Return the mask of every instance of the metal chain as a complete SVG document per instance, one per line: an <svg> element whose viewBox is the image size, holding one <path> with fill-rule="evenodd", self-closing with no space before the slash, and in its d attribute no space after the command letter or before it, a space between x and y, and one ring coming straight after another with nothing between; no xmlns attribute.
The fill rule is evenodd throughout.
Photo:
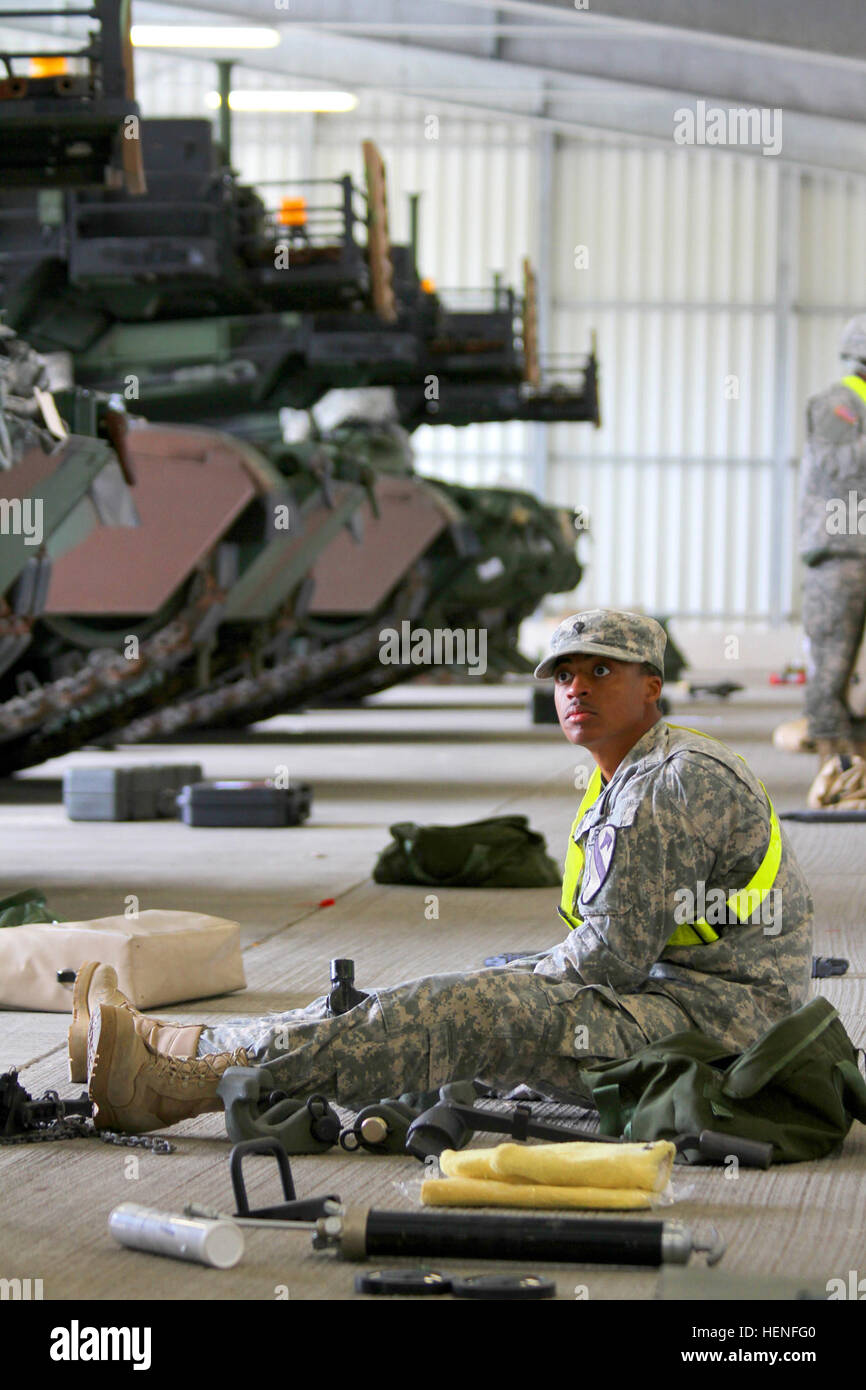
<svg viewBox="0 0 866 1390"><path fill-rule="evenodd" d="M2 1121L7 1128L15 1123L19 1108L30 1109L31 1124L17 1133L0 1133L0 1147L83 1138L97 1138L104 1142L119 1146L144 1149L157 1153L173 1153L176 1146L169 1141L149 1136L126 1135L96 1128L91 1115L78 1113L68 1113L67 1106L79 1107L87 1098L85 1092L75 1101L63 1101L56 1089L49 1089L35 1102L18 1080L18 1070L14 1068L0 1076L0 1094ZM43 1107L52 1105L55 1112L52 1118L37 1119L34 1115L34 1107ZM26 1124L26 1118L22 1117L18 1122Z"/></svg>
<svg viewBox="0 0 866 1390"><path fill-rule="evenodd" d="M176 1151L176 1145L170 1141L146 1135L128 1135L115 1132L94 1130L95 1137L99 1138L102 1142L122 1147L139 1148L158 1154L168 1154Z"/></svg>
<svg viewBox="0 0 866 1390"><path fill-rule="evenodd" d="M86 1138L97 1138L105 1143L121 1147L138 1148L158 1154L168 1154L176 1151L176 1145L165 1139L144 1135L127 1135L110 1131L97 1130L91 1119L69 1117L55 1120L21 1134L10 1136L0 1136L0 1146L12 1146Z"/></svg>

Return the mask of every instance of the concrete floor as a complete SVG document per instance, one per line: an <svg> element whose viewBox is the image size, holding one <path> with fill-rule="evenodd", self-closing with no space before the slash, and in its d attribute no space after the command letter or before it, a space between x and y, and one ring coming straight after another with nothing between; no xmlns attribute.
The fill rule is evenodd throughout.
<svg viewBox="0 0 866 1390"><path fill-rule="evenodd" d="M0 783L0 842L5 846L0 896L34 883L46 890L50 905L67 921L122 913L130 893L146 908L188 909L232 918L241 924L248 989L241 994L159 1012L197 1021L303 1005L327 989L329 958L351 955L360 987L388 985L424 972L478 967L492 952L544 948L559 938L555 890L442 891L438 922L424 918L424 889L374 886L370 870L394 820L457 822L505 812L525 812L559 861L574 809L576 755L555 726L531 726L527 712L528 686L408 686L380 697L371 708L287 716L225 740L80 753ZM108 1213L121 1200L179 1211L187 1200L228 1208L227 1141L221 1116L213 1114L174 1129L177 1153L161 1156L85 1142L0 1149L4 1202L0 1215L0 1277L43 1278L45 1299L194 1298L344 1299L353 1297L354 1268L310 1250L307 1236L249 1231L244 1263L227 1273L120 1249L107 1234ZM818 1163L741 1174L736 1184L711 1169L675 1169L673 1216L704 1231L714 1224L729 1243L723 1269L741 1277L780 1273L814 1284L862 1266L861 1234L866 1222L866 1129L856 1124L841 1153ZM303 828L284 830L200 830L169 822L113 824L70 823L62 806L60 778L66 764L187 762L200 759L207 777L264 777L283 768L314 786L313 816ZM850 975L820 987L838 1006L855 1042L866 1043L866 934L863 921L866 827L789 826L816 898L816 953L850 956ZM673 717L731 743L764 779L779 811L803 805L814 759L777 753L768 740L775 722L799 713L799 692L755 684L726 702L677 698ZM346 1202L417 1209L420 1169L414 1160L333 1152L291 1161L300 1195L338 1191ZM0 1014L0 1071L15 1065L30 1092L77 1093L67 1080L65 1039L69 1016L4 1012ZM592 1299L651 1299L660 1285L654 1271L585 1270L551 1266L563 1300L585 1283ZM250 1182L252 1201L276 1200L275 1173L261 1160ZM486 1272L481 1262L458 1267Z"/></svg>

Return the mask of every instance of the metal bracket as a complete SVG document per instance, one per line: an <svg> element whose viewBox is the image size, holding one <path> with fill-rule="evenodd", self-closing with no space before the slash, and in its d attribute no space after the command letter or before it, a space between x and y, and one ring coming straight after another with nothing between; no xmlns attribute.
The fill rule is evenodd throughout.
<svg viewBox="0 0 866 1390"><path fill-rule="evenodd" d="M313 1221L328 1214L328 1203L340 1203L340 1198L332 1193L319 1198L297 1199L288 1156L277 1140L270 1138L249 1140L234 1145L230 1155L230 1171L237 1217L279 1221L288 1220ZM243 1174L243 1160L251 1154L272 1154L277 1160L285 1202L278 1205L253 1209L249 1206Z"/></svg>

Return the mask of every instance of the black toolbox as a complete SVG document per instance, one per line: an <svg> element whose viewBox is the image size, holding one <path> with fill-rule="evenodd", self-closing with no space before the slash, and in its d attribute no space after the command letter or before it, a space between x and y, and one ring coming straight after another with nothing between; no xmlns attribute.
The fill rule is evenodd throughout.
<svg viewBox="0 0 866 1390"><path fill-rule="evenodd" d="M286 827L300 825L310 815L312 794L310 784L292 781L287 788L277 787L267 780L219 781L200 781L184 787L177 799L181 819L188 825L196 827Z"/></svg>
<svg viewBox="0 0 866 1390"><path fill-rule="evenodd" d="M532 725L549 724L557 725L559 721L556 709L553 685L548 686L536 686L530 691L529 704Z"/></svg>

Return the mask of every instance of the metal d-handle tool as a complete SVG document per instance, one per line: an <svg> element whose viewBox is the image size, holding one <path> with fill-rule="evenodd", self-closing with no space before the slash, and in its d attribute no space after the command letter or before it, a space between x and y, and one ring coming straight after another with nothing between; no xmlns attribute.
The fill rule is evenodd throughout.
<svg viewBox="0 0 866 1390"><path fill-rule="evenodd" d="M233 1146L230 1156L230 1173L236 1205L236 1218L257 1218L269 1225L276 1221L303 1222L320 1218L331 1205L339 1204L340 1198L333 1193L321 1198L297 1199L288 1157L284 1149L275 1138L263 1138L244 1141ZM280 1205L250 1209L243 1174L243 1160L251 1154L271 1154L276 1158L282 1183L284 1200Z"/></svg>

